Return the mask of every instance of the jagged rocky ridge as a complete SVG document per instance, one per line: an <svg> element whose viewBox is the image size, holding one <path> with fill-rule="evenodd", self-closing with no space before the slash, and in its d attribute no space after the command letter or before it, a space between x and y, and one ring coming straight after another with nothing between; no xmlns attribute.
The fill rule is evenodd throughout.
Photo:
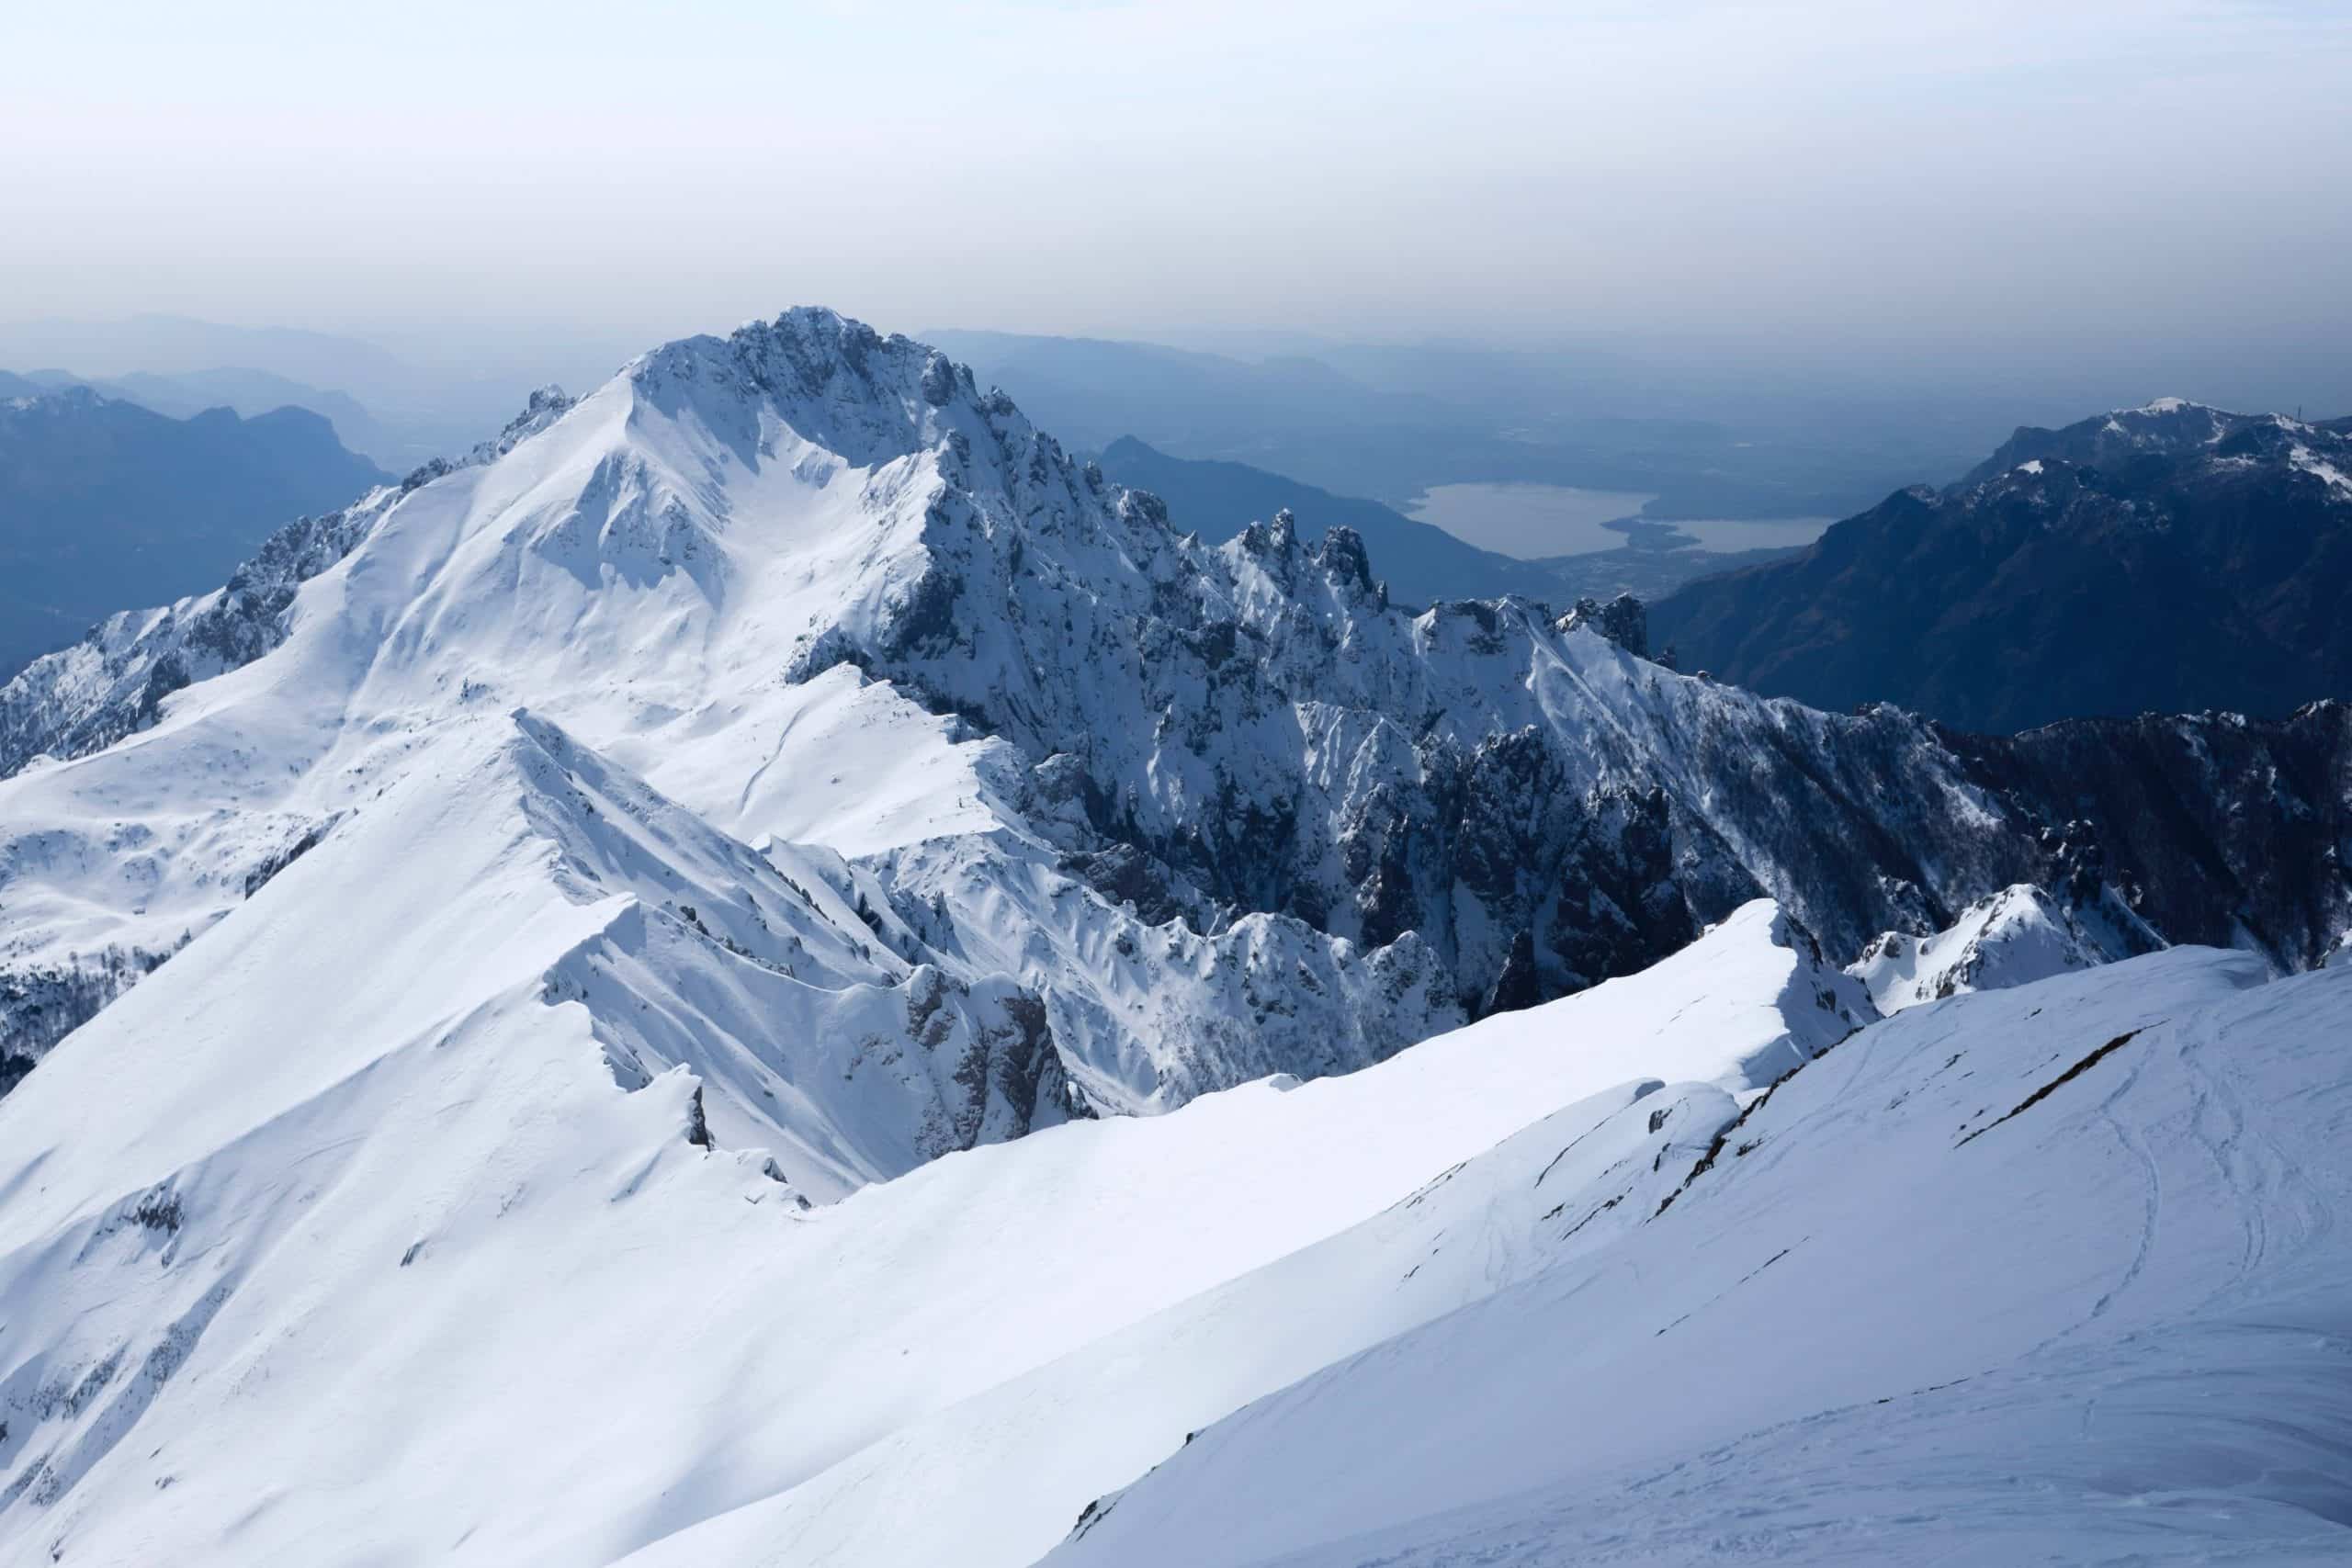
<svg viewBox="0 0 2352 1568"><path fill-rule="evenodd" d="M1653 608L1659 637L1678 644L1687 662L1763 691L1836 708L1884 699L1969 728L2007 731L2075 716L2220 708L2273 716L2352 690L2352 439L2341 427L2165 400L2054 430L2024 428L1957 486L1902 491L1871 511L1834 525L1803 555L1682 587Z"/></svg>
<svg viewBox="0 0 2352 1568"><path fill-rule="evenodd" d="M1553 610L1525 599L1390 606L1359 539L1336 527L1310 545L1280 515L1215 548L1172 532L1154 498L1110 484L940 354L822 311L796 311L729 336L668 345L568 412L548 405L486 460L374 498L320 551L236 615L252 635L191 675L240 665L310 620L313 632L226 679L154 701L146 689L204 610L124 626L119 671L91 644L35 668L0 697L15 759L135 737L131 747L20 772L0 876L19 890L0 937L0 964L20 976L109 946L153 953L232 907L253 866L345 809L441 731L520 704L658 795L773 857L812 845L877 945L963 985L1005 983L1036 998L1067 1088L1015 1071L1050 1091L995 1121L948 1087L925 1115L981 1138L1068 1109L1154 1110L1262 1073L1344 1071L1476 1012L1564 994L1670 953L1749 897L1770 894L1840 960L1885 931L1931 932L1994 889L2037 882L2075 906L2113 899L2167 940L2224 940L2288 970L2315 964L2352 917L2342 858L2352 724L2331 704L2271 725L2213 717L2059 728L2006 740L1962 736L1889 707L1827 715L1650 663L1637 605ZM127 850L74 822L148 750L192 748L234 774L196 811L156 794L151 841ZM82 865L150 866L101 896L46 898L62 833ZM322 733L281 758L288 682L317 684L300 710Z"/></svg>

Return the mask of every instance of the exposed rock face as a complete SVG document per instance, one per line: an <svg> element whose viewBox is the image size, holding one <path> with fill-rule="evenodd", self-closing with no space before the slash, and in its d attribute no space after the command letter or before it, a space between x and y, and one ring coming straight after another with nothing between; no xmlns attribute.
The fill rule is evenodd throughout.
<svg viewBox="0 0 2352 1568"><path fill-rule="evenodd" d="M1655 570L1680 568L1678 583L1699 570L1669 552L1611 551L1604 558L1578 557L1532 562L1483 549L1375 501L1331 492L1290 478L1230 461L1181 458L1157 450L1130 435L1123 435L1105 446L1099 460L1108 478L1125 486L1152 492L1164 500L1180 532L1198 532L1208 544L1223 543L1253 520L1292 509L1301 532L1311 540L1329 529L1345 527L1363 544L1397 602L1419 605L1439 598L1487 597L1515 594L1555 600L1566 597L1571 575L1589 561L1600 569L1637 563ZM1077 439L1072 430L1058 425L1066 438Z"/></svg>
<svg viewBox="0 0 2352 1568"><path fill-rule="evenodd" d="M34 965L0 971L0 1095L13 1088L56 1042L91 1018L137 981L164 963L169 954L110 947L104 952L62 964Z"/></svg>
<svg viewBox="0 0 2352 1568"><path fill-rule="evenodd" d="M1835 718L1676 677L1629 654L1647 642L1638 601L1578 608L1560 626L1528 601L1447 602L1414 615L1383 604L1353 540L1305 545L1283 513L1212 551L1167 538L1149 498L1122 491L1093 507L1091 476L990 400L991 436L1026 528L996 525L953 492L928 514L925 569L888 636L842 640L862 668L1082 776L1068 850L1120 874L1153 908L1214 924L1245 909L1282 913L1355 942L1380 945L1411 931L1435 949L1465 1010L1486 1007L1522 932L1544 997L1641 966L1758 892L1770 892L1841 955L1886 929L1939 930L1976 897L2018 881L2132 886L2178 920L2174 858L2217 864L2207 847L2097 820L2070 837L2063 769L1987 789L2064 742L2056 735L2007 746L1951 735L1889 709ZM2261 823L2344 819L2343 790L2314 786L2301 805L2264 801L2243 772L2180 784L2245 841L2217 862L2250 877L2270 846ZM2314 961L2308 919L2262 912L2247 930L2282 966ZM2301 897L2342 908L2345 887L2322 868ZM894 629L910 622L956 631L913 641ZM2324 747L2319 724L2280 744ZM2091 859L2098 835L2127 840Z"/></svg>
<svg viewBox="0 0 2352 1568"><path fill-rule="evenodd" d="M2086 904L2107 885L2169 942L2255 948L2285 970L2313 968L2352 917L2352 705L2324 701L2274 722L2215 714L2069 722L2003 739L1944 734L1975 782L2035 836L2040 883L2074 904Z"/></svg>
<svg viewBox="0 0 2352 1568"><path fill-rule="evenodd" d="M2340 430L2268 415L2239 415L2169 400L2056 430L2022 429L1989 461L1951 490L1905 490L1870 512L1835 525L1802 557L1692 583L1651 606L1656 634L1677 644L1684 663L1758 689L1838 709L1884 699L1968 728L2006 731L2072 717L2223 709L2281 717L2301 704L2352 692L2352 439Z"/></svg>
<svg viewBox="0 0 2352 1568"><path fill-rule="evenodd" d="M1544 1000L1541 979L1535 966L1532 934L1523 931L1514 938L1501 970L1480 1011L1485 1014L1512 1011L1537 1005Z"/></svg>

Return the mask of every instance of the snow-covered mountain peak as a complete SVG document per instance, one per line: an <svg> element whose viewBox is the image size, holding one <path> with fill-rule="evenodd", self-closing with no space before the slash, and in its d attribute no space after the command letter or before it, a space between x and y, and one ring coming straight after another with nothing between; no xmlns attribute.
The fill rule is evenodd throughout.
<svg viewBox="0 0 2352 1568"><path fill-rule="evenodd" d="M2111 411L2101 426L2110 434L2125 435L2143 446L2171 447L2188 444L2210 444L2243 416L2178 397L2161 397L2137 408Z"/></svg>
<svg viewBox="0 0 2352 1568"><path fill-rule="evenodd" d="M710 427L758 440L757 427L744 424L763 405L801 435L856 467L873 467L937 444L950 422L939 414L956 403L976 413L981 405L970 371L927 346L821 308L796 308L770 321L750 322L726 337L700 336L673 341L631 361L619 375L655 407L676 417L690 411Z"/></svg>
<svg viewBox="0 0 2352 1568"><path fill-rule="evenodd" d="M843 474L865 475L868 483L903 486L921 501L948 491L969 504L933 510L924 521L933 534L963 525L1049 537L1071 529L1083 539L1111 523L1146 531L1146 555L1172 542L1162 506L1130 502L1089 465L1077 465L1052 437L1037 431L1001 390L979 389L971 371L934 348L820 308L797 308L728 334L681 339L632 360L597 397L627 399L630 439L659 449L684 436L699 448L699 479L728 487L723 471L731 464L752 472L788 471L802 483L824 489Z"/></svg>
<svg viewBox="0 0 2352 1568"><path fill-rule="evenodd" d="M1403 928L1363 945L1267 910L1217 907L1096 829L1150 755L1134 742L1151 721L1115 688L1162 608L1231 628L1241 615L1234 584L1145 497L1115 490L931 351L822 311L797 311L724 339L685 340L643 357L575 405L548 392L474 462L437 466L376 495L279 598L249 605L235 592L132 627L86 694L107 732L132 744L16 779L14 821L110 867L136 856L148 867L95 903L46 848L18 862L45 892L11 899L11 955L59 994L0 1043L33 1055L127 981L85 984L77 954L119 952L130 978L220 917L281 846L352 812L489 715L522 710L601 764L626 770L739 846L758 841L772 862L809 854L894 966L930 965L980 999L958 1104L920 1111L882 1157L836 1166L866 1176L1061 1112L1065 1062L1106 1109L1168 1108L1204 1089L1280 1067L1356 1067L1460 1019L1443 965ZM205 635L209 614L244 633L187 689L153 678ZM55 666L18 683L34 732L51 718L67 671ZM1195 823L1216 804L1188 787L1212 770L1194 739L1175 807ZM133 798L168 816L127 841L107 824ZM873 1037L939 1037L919 1007ZM1293 999L1299 986L1347 1017L1336 1034ZM1080 626L1105 660L1072 657Z"/></svg>
<svg viewBox="0 0 2352 1568"><path fill-rule="evenodd" d="M1845 973L1864 986L1878 1011L1890 1014L1906 1008L1974 991L2009 987L2151 952L2164 943L2125 906L2110 897L2096 897L2088 906L2069 906L2038 886L2018 884L1973 902L1945 930L1923 936L1889 931L1873 942Z"/></svg>
<svg viewBox="0 0 2352 1568"><path fill-rule="evenodd" d="M117 400L95 387L78 382L71 382L0 401L0 408L19 415L67 413L76 410L96 408Z"/></svg>

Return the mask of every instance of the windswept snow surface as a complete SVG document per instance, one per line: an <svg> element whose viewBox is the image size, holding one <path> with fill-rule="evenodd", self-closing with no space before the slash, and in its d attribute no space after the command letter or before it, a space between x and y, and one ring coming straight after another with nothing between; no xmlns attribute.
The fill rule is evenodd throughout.
<svg viewBox="0 0 2352 1568"><path fill-rule="evenodd" d="M697 887L696 926L643 874L727 849L693 832L653 799L589 772L551 727L529 718L484 724L458 776L413 776L239 908L205 939L217 963L164 965L0 1102L0 1562L604 1563L719 1515L725 1550L682 1549L687 1561L1023 1563L1050 1547L1090 1497L1126 1480L1192 1429L1343 1354L1495 1288L1551 1243L1526 1201L1498 1205L1469 1169L1388 1216L1421 1185L1538 1122L1501 1156L1506 1186L1598 1128L1539 1196L1656 1187L1757 1083L1836 1042L1865 1003L1760 904L1654 971L1444 1037L1351 1077L1250 1084L1161 1117L1082 1123L938 1161L831 1206L803 1209L765 1150L702 1145L695 1082L765 1073L780 1096L823 1085L826 1134L772 1149L794 1181L855 1168L897 1118L849 1115L836 1049L891 992L864 983L846 931L748 874L730 906ZM747 989L774 1008L797 986L808 993L792 1055L738 1032ZM760 960L797 940L808 965L838 967L835 989L776 975ZM447 948L446 986L414 987L421 947ZM627 982L641 1005L599 1010L580 995ZM615 1089L616 1055L651 1076L640 1094ZM672 1041L699 1043L691 1075L660 1055ZM1706 1084L1662 1091L1645 1064ZM1653 1129L1649 1100L1679 1109Z"/></svg>
<svg viewBox="0 0 2352 1568"><path fill-rule="evenodd" d="M2343 1245L2352 1093L2339 1059L2352 1031L2352 975L2328 971L2271 982L2248 956L2181 949L2036 984L1913 1009L1868 1030L1778 1089L1663 1214L1526 1280L1318 1373L1209 1429L1099 1508L1049 1562L1133 1567L1687 1563L2337 1562L2352 1551L2352 1256Z"/></svg>

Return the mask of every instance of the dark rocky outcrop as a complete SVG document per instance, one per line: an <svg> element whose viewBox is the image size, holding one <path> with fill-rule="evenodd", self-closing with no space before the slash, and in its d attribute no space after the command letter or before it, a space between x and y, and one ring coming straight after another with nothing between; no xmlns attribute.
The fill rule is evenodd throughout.
<svg viewBox="0 0 2352 1568"><path fill-rule="evenodd" d="M1604 604L1589 596L1578 598L1567 615L1562 618L1558 628L1565 632L1586 626L1638 657L1649 658L1647 610L1642 600L1629 593L1621 593Z"/></svg>

